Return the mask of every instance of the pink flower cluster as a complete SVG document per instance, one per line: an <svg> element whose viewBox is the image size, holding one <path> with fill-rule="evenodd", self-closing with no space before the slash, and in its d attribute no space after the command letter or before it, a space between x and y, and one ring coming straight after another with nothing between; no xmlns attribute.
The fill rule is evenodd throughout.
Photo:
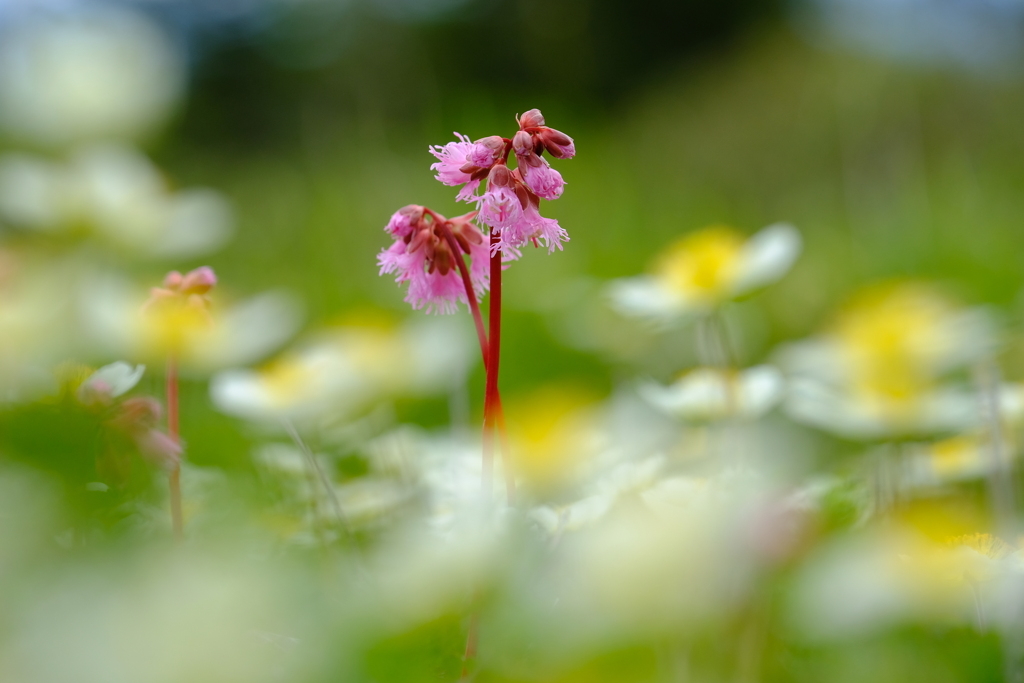
<svg viewBox="0 0 1024 683"><path fill-rule="evenodd" d="M563 160L575 156L574 141L560 131L547 127L539 110L532 109L518 119L519 129L511 139L495 135L474 141L456 132L457 141L429 148L438 161L431 166L438 180L451 187L462 186L456 200L476 204L476 210L449 220L424 206L408 205L394 214L385 229L396 241L377 256L381 274L395 273L397 283L410 283L406 299L415 309L426 308L426 312L453 313L459 302L468 303L466 279L479 300L490 287L489 258L511 261L521 257L521 248L529 243L539 247L542 242L551 253L570 238L555 220L540 216L540 199L553 200L561 196L565 183L560 173L551 167L543 153ZM514 152L517 168L510 169L507 161ZM470 256L470 266L466 269L464 255ZM495 237L489 246L488 232Z"/></svg>
<svg viewBox="0 0 1024 683"><path fill-rule="evenodd" d="M115 395L113 388L101 380L94 380L80 385L76 395L79 402L87 408L105 416L104 425L121 435L131 439L142 457L152 464L168 470L176 466L180 462L181 447L176 441L158 427L163 413L161 404L156 399L149 397L133 397L125 399ZM106 462L106 469L120 471L124 469L123 463L116 467L110 467L116 463Z"/></svg>
<svg viewBox="0 0 1024 683"><path fill-rule="evenodd" d="M455 313L458 302L468 303L466 291L456 259L462 259L464 253L470 257L469 276L476 297L482 297L489 287L489 252L484 235L472 222L476 212L448 219L424 206L409 205L394 213L385 229L395 240L391 247L382 251L377 258L381 274L396 273L396 283L410 283L405 301L417 309L426 308L427 313ZM459 252L453 251L452 241Z"/></svg>
<svg viewBox="0 0 1024 683"><path fill-rule="evenodd" d="M545 151L554 158L569 159L575 155L574 143L566 134L546 126L540 110L532 109L518 119L519 129L512 139L492 135L473 142L456 132L457 141L429 148L438 161L431 166L438 180L449 186L463 186L457 196L457 200L477 203L479 222L490 227L499 237L493 250L501 252L506 260L515 260L521 256L521 248L528 243L545 243L550 253L570 238L555 220L542 217L539 210L540 199L553 200L561 196L565 183L560 173L551 167L543 155ZM508 159L514 151L517 168L508 168ZM482 195L477 193L484 179L488 182Z"/></svg>
<svg viewBox="0 0 1024 683"><path fill-rule="evenodd" d="M217 284L217 278L213 270L207 266L202 266L191 271L184 275L177 271L171 271L165 278L161 287L153 287L150 291L150 297L142 309L146 311L170 305L187 306L202 311L209 310L210 303L208 293Z"/></svg>

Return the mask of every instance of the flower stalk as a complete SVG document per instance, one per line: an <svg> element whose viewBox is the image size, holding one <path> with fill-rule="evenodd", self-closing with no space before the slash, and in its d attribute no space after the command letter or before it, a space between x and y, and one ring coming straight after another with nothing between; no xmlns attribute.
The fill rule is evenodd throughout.
<svg viewBox="0 0 1024 683"><path fill-rule="evenodd" d="M180 448L179 396L178 368L176 359L173 354L168 358L166 378L166 393L168 428L168 434L175 445ZM175 460L169 475L169 492L173 537L178 542L183 541L183 525L182 502L180 482L180 460Z"/></svg>

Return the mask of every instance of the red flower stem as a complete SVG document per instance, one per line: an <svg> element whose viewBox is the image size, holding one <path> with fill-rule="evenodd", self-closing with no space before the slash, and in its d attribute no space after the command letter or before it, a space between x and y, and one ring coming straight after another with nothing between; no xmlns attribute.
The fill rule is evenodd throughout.
<svg viewBox="0 0 1024 683"><path fill-rule="evenodd" d="M470 618L470 624L463 659L463 663L460 680L468 680L469 666L472 660L475 659L477 649L478 635L478 616L475 612Z"/></svg>
<svg viewBox="0 0 1024 683"><path fill-rule="evenodd" d="M485 492L490 493L492 482L494 435L496 421L495 414L498 409L498 380L500 361L501 289L502 266L498 232L492 230L490 238L491 253L490 262L489 335L488 361L486 368L486 382L484 406L484 455L482 475L482 487Z"/></svg>
<svg viewBox="0 0 1024 683"><path fill-rule="evenodd" d="M465 261L460 248L446 221L438 220L441 231L453 253L460 256L456 260L467 296L468 304L474 319L483 362L486 370L488 366L489 346L479 305ZM495 385L494 411L501 443L501 453L504 460L504 469L507 499L510 505L515 500L515 481L510 460L511 452L500 393ZM485 441L487 437L486 431L487 403L485 397ZM500 291L500 253L498 256L499 286ZM494 258L491 264L493 280ZM437 214L430 212L437 219Z"/></svg>
<svg viewBox="0 0 1024 683"><path fill-rule="evenodd" d="M168 434L175 443L180 445L179 419L178 376L177 360L173 354L168 358L166 378L166 390L168 425ZM183 528L182 505L180 482L180 461L175 463L169 475L170 503L173 535L176 541L180 542L183 538Z"/></svg>
<svg viewBox="0 0 1024 683"><path fill-rule="evenodd" d="M488 343L480 309L472 283L471 278L459 245L446 221L438 221L442 233L452 251L462 279L468 302L476 328L483 361L486 369L488 361ZM431 214L435 215L431 210Z"/></svg>

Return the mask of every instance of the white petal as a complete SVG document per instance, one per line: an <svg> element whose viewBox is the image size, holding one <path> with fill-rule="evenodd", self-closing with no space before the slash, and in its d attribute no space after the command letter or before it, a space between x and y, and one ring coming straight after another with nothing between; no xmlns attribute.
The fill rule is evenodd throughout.
<svg viewBox="0 0 1024 683"><path fill-rule="evenodd" d="M246 370L229 370L215 374L210 381L210 394L212 401L217 409L228 414L249 419L264 419L272 416L274 407L271 399L259 379L257 373Z"/></svg>
<svg viewBox="0 0 1024 683"><path fill-rule="evenodd" d="M782 396L784 381L780 372L772 366L762 365L742 371L737 379L731 380L719 369L703 368L692 371L670 386L666 387L653 383L642 384L638 390L641 396L654 406L675 417L697 421L720 419L732 415L736 415L750 419L759 417L776 405Z"/></svg>
<svg viewBox="0 0 1024 683"><path fill-rule="evenodd" d="M655 407L675 417L693 420L703 420L719 418L727 414L730 399L728 381L718 369L702 368L690 372L675 383L667 387L654 383L644 383L638 389L639 394Z"/></svg>
<svg viewBox="0 0 1024 683"><path fill-rule="evenodd" d="M740 295L779 280L792 266L802 249L802 239L798 230L790 224L778 223L765 228L751 237L745 244L737 265L737 277L732 288L731 295Z"/></svg>
<svg viewBox="0 0 1024 683"><path fill-rule="evenodd" d="M166 117L184 86L184 63L164 33L139 13L107 4L81 5L75 12L22 13L34 19L18 25L19 30L7 31L0 47L0 123L10 132L45 145L65 145L76 141L132 137L147 132Z"/></svg>
<svg viewBox="0 0 1024 683"><path fill-rule="evenodd" d="M741 414L746 417L751 418L758 417L768 412L781 400L785 386L785 381L780 371L775 367L768 365L760 365L748 369L742 372L740 380Z"/></svg>
<svg viewBox="0 0 1024 683"><path fill-rule="evenodd" d="M171 199L168 220L163 232L150 247L150 253L162 257L188 257L212 252L227 242L233 230L234 217L230 204L216 191L204 189L194 189L180 192Z"/></svg>
<svg viewBox="0 0 1024 683"><path fill-rule="evenodd" d="M116 397L126 393L136 385L145 372L145 365L139 365L133 366L123 361L118 361L100 368L86 379L83 385L90 386L105 387L111 396Z"/></svg>
<svg viewBox="0 0 1024 683"><path fill-rule="evenodd" d="M169 217L169 206L165 184L157 169L147 157L137 150L126 145L104 144L85 147L77 151L72 160L72 169L83 217L97 233L120 244L131 247L141 247L149 244L161 234Z"/></svg>
<svg viewBox="0 0 1024 683"><path fill-rule="evenodd" d="M804 378L791 381L786 404L787 413L796 420L848 438L861 439L875 439L961 432L978 424L977 398L971 392L956 388L948 388L922 396L907 406L906 414L900 415L891 410L883 410L851 394L844 392L819 381Z"/></svg>
<svg viewBox="0 0 1024 683"><path fill-rule="evenodd" d="M400 331L401 343L408 351L406 357L409 361L404 380L413 392L447 391L464 381L470 366L480 358L475 332L470 327L454 317L420 317L412 318Z"/></svg>
<svg viewBox="0 0 1024 683"><path fill-rule="evenodd" d="M46 231L58 230L66 225L66 217L61 209L64 205L64 176L60 167L44 160L26 155L12 154L0 159L0 217L20 227Z"/></svg>
<svg viewBox="0 0 1024 683"><path fill-rule="evenodd" d="M209 335L203 335L187 353L196 366L207 370L226 367L252 364L262 359L292 337L299 327L301 319L300 304L295 297L279 292L271 292L253 297L222 313L219 321Z"/></svg>
<svg viewBox="0 0 1024 683"><path fill-rule="evenodd" d="M684 312L686 308L685 302L679 295L661 286L656 279L650 276L640 276L615 280L608 284L608 292L612 306L618 312L627 316L662 318L672 318Z"/></svg>

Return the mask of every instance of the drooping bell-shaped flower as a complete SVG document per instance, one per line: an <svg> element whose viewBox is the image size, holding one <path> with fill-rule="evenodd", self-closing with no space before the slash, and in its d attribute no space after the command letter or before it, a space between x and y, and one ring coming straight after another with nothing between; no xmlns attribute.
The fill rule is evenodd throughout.
<svg viewBox="0 0 1024 683"><path fill-rule="evenodd" d="M489 285L488 255L490 251L483 234L471 223L477 212L449 219L421 206L411 205L394 214L386 229L395 239L394 244L377 255L381 274L396 273L396 282L410 284L405 300L418 310L426 307L426 312L454 313L458 302L468 303L465 287L456 259L462 259L464 254L470 256L469 277L476 296L482 297ZM454 248L448 236L449 231L454 242Z"/></svg>

